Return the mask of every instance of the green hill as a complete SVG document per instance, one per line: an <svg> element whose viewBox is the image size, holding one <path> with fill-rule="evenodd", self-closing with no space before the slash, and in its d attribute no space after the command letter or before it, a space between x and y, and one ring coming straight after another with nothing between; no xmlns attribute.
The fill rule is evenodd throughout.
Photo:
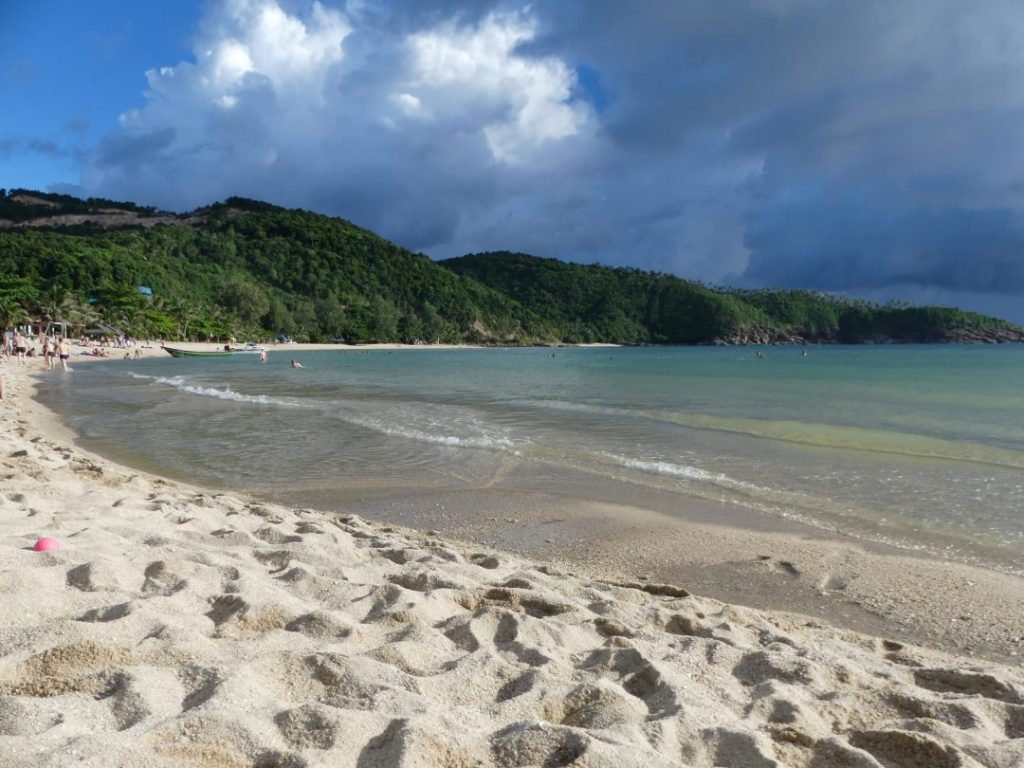
<svg viewBox="0 0 1024 768"><path fill-rule="evenodd" d="M411 252L345 220L237 198L181 215L132 204L19 190L0 191L0 325L7 327L34 319L65 320L79 327L103 322L137 335L166 338L267 338L279 332L303 340L484 342L489 343L611 342L630 343L732 343L908 341L1021 341L1024 331L1004 321L955 309L880 306L803 291L727 291L667 275L633 269L587 266L505 252L471 255L440 262Z"/></svg>
<svg viewBox="0 0 1024 768"><path fill-rule="evenodd" d="M438 340L447 341L516 342L524 337L515 302L475 281L459 276L423 255L412 253L346 221L237 198L180 217L101 201L89 206L82 200L67 208L62 197L30 193L34 219L20 216L20 192L0 200L0 218L11 222L0 231L0 310L4 305L4 279L10 284L7 293L27 283L35 303L66 301L81 310L92 307L112 324L143 334L171 338L184 337L267 336L279 332L314 341L340 337L357 341ZM138 294L140 285L153 290L152 302ZM20 302L7 299L8 314Z"/></svg>
<svg viewBox="0 0 1024 768"><path fill-rule="evenodd" d="M605 341L665 343L824 343L983 341L1024 341L1022 329L1004 321L954 308L885 306L802 290L718 290L670 275L634 269L575 264L506 252L469 255L441 262L455 272L474 279L513 298L555 336L574 342Z"/></svg>

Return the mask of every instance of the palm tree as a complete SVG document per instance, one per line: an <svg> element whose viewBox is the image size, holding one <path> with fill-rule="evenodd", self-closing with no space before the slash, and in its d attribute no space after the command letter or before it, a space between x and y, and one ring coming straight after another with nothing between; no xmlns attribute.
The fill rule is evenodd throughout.
<svg viewBox="0 0 1024 768"><path fill-rule="evenodd" d="M63 318L63 308L69 296L69 292L53 287L42 294L35 302L35 309L39 313L40 318L51 322L60 322Z"/></svg>
<svg viewBox="0 0 1024 768"><path fill-rule="evenodd" d="M197 308L189 302L182 300L176 300L170 308L170 312L178 322L178 334L181 340L187 340L188 337L189 325L199 318L200 314Z"/></svg>
<svg viewBox="0 0 1024 768"><path fill-rule="evenodd" d="M87 326L96 324L99 319L99 314L91 305L82 302L72 294L65 319L73 329L85 328Z"/></svg>
<svg viewBox="0 0 1024 768"><path fill-rule="evenodd" d="M76 313L80 313L80 303L69 290L52 287L36 300L35 307L41 320L45 320L52 324L66 323L73 325L73 320Z"/></svg>
<svg viewBox="0 0 1024 768"><path fill-rule="evenodd" d="M28 312L22 303L5 297L0 297L0 328L7 330L31 322L31 318Z"/></svg>
<svg viewBox="0 0 1024 768"><path fill-rule="evenodd" d="M0 281L0 328L8 329L14 326L30 323L31 319L26 308L30 301L35 297L36 291L27 278L11 276L1 276Z"/></svg>

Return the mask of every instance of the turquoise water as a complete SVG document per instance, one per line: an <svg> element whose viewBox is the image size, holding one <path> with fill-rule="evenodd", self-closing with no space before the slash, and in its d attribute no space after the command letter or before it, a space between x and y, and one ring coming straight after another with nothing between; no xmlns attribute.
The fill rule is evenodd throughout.
<svg viewBox="0 0 1024 768"><path fill-rule="evenodd" d="M769 348L760 360L752 348L600 348L364 351L294 353L307 367L293 370L282 352L262 366L252 357L135 361L79 366L72 377L54 377L40 390L44 401L66 415L89 448L199 483L234 488L288 490L296 502L342 507L352 498L429 489L432 493L507 487L513 474L516 488L564 488L567 495L625 498L642 507L653 494L704 498L854 536L940 553L1016 572L1024 569L1024 349L1016 346L897 346L808 348Z"/></svg>

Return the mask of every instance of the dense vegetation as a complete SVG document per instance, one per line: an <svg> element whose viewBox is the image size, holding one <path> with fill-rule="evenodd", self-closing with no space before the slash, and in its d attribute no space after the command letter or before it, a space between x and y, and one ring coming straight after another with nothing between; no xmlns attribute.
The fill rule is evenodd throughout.
<svg viewBox="0 0 1024 768"><path fill-rule="evenodd" d="M469 255L441 262L456 272L473 278L515 299L527 311L545 319L554 333L567 341L582 342L612 340L627 342L677 343L737 342L758 343L814 341L831 342L964 340L989 335L994 340L1016 340L1021 330L1007 322L976 313L949 308L875 304L802 290L720 290L665 274L634 269L575 264L506 252Z"/></svg>
<svg viewBox="0 0 1024 768"><path fill-rule="evenodd" d="M773 320L761 309L736 296L672 276L634 269L587 266L505 252L470 255L441 262L455 272L475 279L515 299L525 310L542 319L546 330L552 335L569 342L596 342L612 340L635 343L699 343L727 337L740 329L773 326Z"/></svg>
<svg viewBox="0 0 1024 768"><path fill-rule="evenodd" d="M901 340L1021 340L1021 330L997 319L953 309L879 306L802 291L724 291L663 274L630 269L580 265L510 253L475 254L439 263L408 251L346 221L237 198L180 216L124 203L15 190L6 195L0 189L0 326L7 327L33 320L63 320L79 328L102 323L136 335L176 339L267 338L280 333L302 340L403 341L690 343Z"/></svg>
<svg viewBox="0 0 1024 768"><path fill-rule="evenodd" d="M316 341L339 338L357 341L516 341L522 337L515 304L506 297L343 220L235 198L192 214L186 223L104 228L102 219L63 227L23 227L0 230L0 323L8 325L15 304L31 310L4 286L17 276L34 291L30 299L49 294L93 309L110 324L137 334L173 338L267 337L278 333ZM153 290L152 300L137 293L141 285Z"/></svg>

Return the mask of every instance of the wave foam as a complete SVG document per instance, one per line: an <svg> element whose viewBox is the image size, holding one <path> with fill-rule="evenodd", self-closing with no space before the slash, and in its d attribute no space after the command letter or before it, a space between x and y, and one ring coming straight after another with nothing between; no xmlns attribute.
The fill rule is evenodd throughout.
<svg viewBox="0 0 1024 768"><path fill-rule="evenodd" d="M690 465L683 465L665 461L640 459L611 454L603 454L615 463L625 467L655 474L678 477L710 483L748 491L766 490L747 482L736 479L722 473L713 472Z"/></svg>
<svg viewBox="0 0 1024 768"><path fill-rule="evenodd" d="M203 386L191 383L183 376L166 377L142 375L129 372L128 375L135 379L146 380L176 388L180 391L206 397L212 397L229 401L267 405L293 406L292 402L263 395L249 395L237 392L229 388L220 388Z"/></svg>
<svg viewBox="0 0 1024 768"><path fill-rule="evenodd" d="M516 443L512 440L507 438L484 435L474 436L461 436L439 433L432 433L405 426L382 424L371 420L347 417L348 421L358 425L387 435L452 447L466 447L496 450L509 450L516 447Z"/></svg>

